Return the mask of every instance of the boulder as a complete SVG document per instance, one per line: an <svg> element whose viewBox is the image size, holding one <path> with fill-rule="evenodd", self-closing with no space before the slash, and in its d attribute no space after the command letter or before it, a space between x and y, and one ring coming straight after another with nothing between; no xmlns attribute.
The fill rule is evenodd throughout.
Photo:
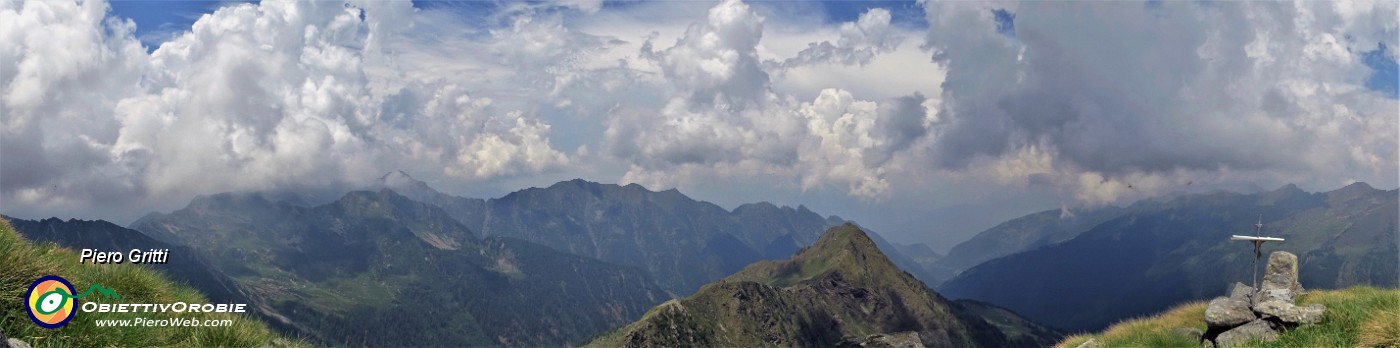
<svg viewBox="0 0 1400 348"><path fill-rule="evenodd" d="M1304 307L1300 307L1288 302L1274 301L1265 301L1258 304L1254 307L1254 311L1259 314L1262 318L1269 319L1275 319L1283 323L1296 325L1301 324L1315 324L1320 322L1326 309L1324 305L1320 304L1315 304Z"/></svg>
<svg viewBox="0 0 1400 348"><path fill-rule="evenodd" d="M14 338L9 338L6 342L10 348L31 348L31 346L25 342Z"/></svg>
<svg viewBox="0 0 1400 348"><path fill-rule="evenodd" d="M1257 302L1275 301L1279 302L1292 303L1296 299L1297 294L1291 290L1287 289L1268 289L1259 292Z"/></svg>
<svg viewBox="0 0 1400 348"><path fill-rule="evenodd" d="M1267 299L1292 303L1297 294L1304 290L1298 280L1298 260L1296 255L1281 250L1270 253L1263 281L1260 287L1261 301Z"/></svg>
<svg viewBox="0 0 1400 348"><path fill-rule="evenodd" d="M1255 313L1250 309L1248 300L1234 298L1218 297L1210 301L1204 315L1206 323L1209 327L1220 328L1229 328L1241 325L1257 319Z"/></svg>
<svg viewBox="0 0 1400 348"><path fill-rule="evenodd" d="M1236 299L1249 300L1251 296L1255 293L1255 289L1253 287L1244 284L1240 282L1237 282L1232 285L1229 297L1232 299Z"/></svg>
<svg viewBox="0 0 1400 348"><path fill-rule="evenodd" d="M1256 340L1267 342L1271 342L1278 339L1279 335L1268 321L1262 320L1256 320L1222 333L1214 339L1217 347L1231 347L1244 345Z"/></svg>

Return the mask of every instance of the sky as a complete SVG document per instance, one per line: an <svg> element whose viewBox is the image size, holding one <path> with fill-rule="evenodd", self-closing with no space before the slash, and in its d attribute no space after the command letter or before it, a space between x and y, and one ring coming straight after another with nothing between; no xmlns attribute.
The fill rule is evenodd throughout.
<svg viewBox="0 0 1400 348"><path fill-rule="evenodd" d="M1083 210L1177 192L1272 189L1291 182L1309 191L1328 191L1360 180L1388 190L1400 182L1400 76L1397 71L1399 1L1208 2L734 1L449 1L182 2L0 1L0 213L19 217L105 219L124 224L149 212L179 209L196 195L233 191L339 191L370 186L383 173L400 169L449 194L485 198L574 178L680 191L728 207L763 200L853 219L899 243L924 242L940 251L1004 219L1046 209Z"/></svg>

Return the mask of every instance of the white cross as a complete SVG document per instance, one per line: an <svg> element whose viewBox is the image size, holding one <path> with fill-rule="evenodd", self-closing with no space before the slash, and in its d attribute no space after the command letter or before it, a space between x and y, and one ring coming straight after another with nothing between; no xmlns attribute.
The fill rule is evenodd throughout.
<svg viewBox="0 0 1400 348"><path fill-rule="evenodd" d="M1273 237L1263 237L1259 236L1260 232L1262 229L1262 213L1256 225L1256 236L1250 236L1232 235L1231 240L1246 241L1253 242L1255 258L1252 264L1252 280L1255 291L1258 291L1257 276L1257 264L1258 260L1261 256L1261 245L1266 242L1282 242L1286 239Z"/></svg>

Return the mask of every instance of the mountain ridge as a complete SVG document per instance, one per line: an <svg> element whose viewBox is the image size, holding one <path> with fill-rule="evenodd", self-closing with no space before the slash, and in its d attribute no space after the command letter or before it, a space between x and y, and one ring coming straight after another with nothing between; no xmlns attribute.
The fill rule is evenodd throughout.
<svg viewBox="0 0 1400 348"><path fill-rule="evenodd" d="M565 253L527 241L499 236L480 237L438 208L384 189L376 191L351 191L330 204L304 207L234 194L210 195L205 201L171 213L152 215L136 226L182 240L220 265L253 295L255 307L272 317L284 319L279 324L327 344L412 345L530 346L571 344L626 322L670 296L640 270Z"/></svg>
<svg viewBox="0 0 1400 348"><path fill-rule="evenodd" d="M652 309L641 319L595 341L590 345L639 347L689 345L712 346L756 346L760 345L825 346L850 345L869 335L914 331L925 345L940 346L1052 344L1059 334L1042 327L1018 330L1033 334L1011 337L999 327L987 322L960 305L949 302L888 260L867 234L854 224L845 224L830 229L815 243L788 259L757 262L726 278L706 285L691 297L669 301ZM1005 325L1015 326L1015 321L1001 321Z"/></svg>
<svg viewBox="0 0 1400 348"><path fill-rule="evenodd" d="M760 260L786 258L801 247L813 243L825 229L847 221L835 215L822 216L803 206L779 206L767 201L743 204L727 210L713 203L694 199L675 189L652 191L636 183L626 185L606 184L579 179L560 181L547 186L526 188L488 199L458 197L443 193L403 172L390 172L379 182L382 187L394 189L400 187L414 192L407 197L442 208L458 221L485 236L502 235L539 243L565 252L644 269L660 284L674 294L690 294L706 283L731 274L746 265ZM933 279L920 264L894 250L893 246L877 236L876 241L895 254L891 256L901 268L912 271L921 279Z"/></svg>

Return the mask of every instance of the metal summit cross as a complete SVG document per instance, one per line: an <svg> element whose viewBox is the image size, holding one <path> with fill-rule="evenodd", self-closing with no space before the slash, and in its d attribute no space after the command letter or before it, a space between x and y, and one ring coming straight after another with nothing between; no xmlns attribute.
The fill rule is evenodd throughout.
<svg viewBox="0 0 1400 348"><path fill-rule="evenodd" d="M1262 214L1261 214L1258 221L1255 226L1256 228L1256 236L1248 236L1232 235L1230 240L1235 241L1249 241L1253 243L1255 257L1252 263L1252 285L1258 292L1257 275L1257 263L1261 255L1261 245L1265 242L1269 242L1274 241L1279 242L1283 242L1284 238L1268 237L1262 237L1259 235L1262 228Z"/></svg>

